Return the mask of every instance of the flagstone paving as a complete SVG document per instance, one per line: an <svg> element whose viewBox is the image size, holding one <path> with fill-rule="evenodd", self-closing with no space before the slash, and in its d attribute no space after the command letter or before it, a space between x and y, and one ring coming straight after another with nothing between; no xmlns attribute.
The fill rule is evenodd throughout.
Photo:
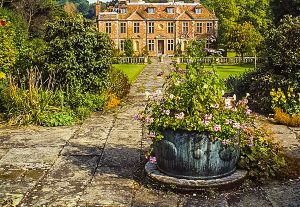
<svg viewBox="0 0 300 207"><path fill-rule="evenodd" d="M67 206L154 206L275 206L286 206L293 207L300 206L300 180L276 181L255 188L245 187L236 190L217 192L212 191L189 193L167 191L162 188L158 188L146 179L143 170L144 163L143 152L149 145L150 141L143 136L143 130L140 123L132 120L133 115L145 107L145 91L151 92L162 88L163 82L163 77L157 75L162 71L168 70L168 61L161 63L156 62L147 66L132 87L126 102L120 109L113 112L100 112L94 114L80 126L47 128L38 127L0 128L0 206ZM289 128L282 126L275 126L273 130L275 135L282 140L285 147L296 159L300 154L299 150L300 128Z"/></svg>

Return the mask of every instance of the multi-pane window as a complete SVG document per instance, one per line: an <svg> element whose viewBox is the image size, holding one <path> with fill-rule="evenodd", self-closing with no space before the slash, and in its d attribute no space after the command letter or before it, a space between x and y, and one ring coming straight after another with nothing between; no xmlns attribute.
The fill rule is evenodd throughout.
<svg viewBox="0 0 300 207"><path fill-rule="evenodd" d="M205 48L210 48L211 42L208 40L207 39L205 46Z"/></svg>
<svg viewBox="0 0 300 207"><path fill-rule="evenodd" d="M148 22L148 33L154 33L154 22Z"/></svg>
<svg viewBox="0 0 300 207"><path fill-rule="evenodd" d="M171 14L174 13L174 8L170 7L168 8L167 9L167 13Z"/></svg>
<svg viewBox="0 0 300 207"><path fill-rule="evenodd" d="M120 33L126 33L126 23L125 22L121 22L120 25Z"/></svg>
<svg viewBox="0 0 300 207"><path fill-rule="evenodd" d="M174 49L174 40L168 40L167 43L167 47L169 51L173 51Z"/></svg>
<svg viewBox="0 0 300 207"><path fill-rule="evenodd" d="M120 40L120 50L123 51L124 51L125 41L126 40Z"/></svg>
<svg viewBox="0 0 300 207"><path fill-rule="evenodd" d="M120 13L123 14L127 13L127 9L125 8L120 8Z"/></svg>
<svg viewBox="0 0 300 207"><path fill-rule="evenodd" d="M111 33L111 24L112 23L108 22L106 23L105 24L105 29L106 33Z"/></svg>
<svg viewBox="0 0 300 207"><path fill-rule="evenodd" d="M154 40L148 40L148 51L154 51Z"/></svg>
<svg viewBox="0 0 300 207"><path fill-rule="evenodd" d="M196 14L201 14L202 13L202 9L200 8L196 8L195 11Z"/></svg>
<svg viewBox="0 0 300 207"><path fill-rule="evenodd" d="M168 22L168 33L174 33L174 22Z"/></svg>
<svg viewBox="0 0 300 207"><path fill-rule="evenodd" d="M149 7L147 10L147 12L151 14L155 13L155 9L153 7Z"/></svg>
<svg viewBox="0 0 300 207"><path fill-rule="evenodd" d="M140 23L136 22L134 24L134 33L140 33Z"/></svg>
<svg viewBox="0 0 300 207"><path fill-rule="evenodd" d="M182 32L184 33L188 33L188 22L183 22L182 25Z"/></svg>
<svg viewBox="0 0 300 207"><path fill-rule="evenodd" d="M198 33L202 33L202 23L201 22L197 22L196 25L196 32Z"/></svg>
<svg viewBox="0 0 300 207"><path fill-rule="evenodd" d="M206 31L207 33L211 33L212 32L213 24L210 22L209 21L206 25Z"/></svg>

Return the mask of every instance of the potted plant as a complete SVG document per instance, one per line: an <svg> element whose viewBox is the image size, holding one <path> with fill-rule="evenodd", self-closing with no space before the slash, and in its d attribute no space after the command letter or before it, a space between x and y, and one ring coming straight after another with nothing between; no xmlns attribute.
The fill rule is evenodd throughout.
<svg viewBox="0 0 300 207"><path fill-rule="evenodd" d="M200 67L190 67L186 70L176 69L171 72L164 86L164 93L157 92L148 96L148 102L144 112L138 116L145 124L149 131L149 135L153 141L153 151L156 157L158 169L168 175L175 177L190 179L208 179L224 177L234 172L240 155L239 139L244 133L243 128L246 128L248 123L252 120L249 116L251 111L247 108L247 97L237 102L235 95L232 97L224 97L224 87L223 83L215 72L204 70Z"/></svg>

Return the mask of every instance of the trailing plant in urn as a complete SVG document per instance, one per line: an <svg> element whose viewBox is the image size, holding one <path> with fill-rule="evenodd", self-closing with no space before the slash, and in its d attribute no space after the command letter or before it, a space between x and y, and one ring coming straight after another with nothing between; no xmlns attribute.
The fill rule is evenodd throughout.
<svg viewBox="0 0 300 207"><path fill-rule="evenodd" d="M236 139L234 137L241 132L241 128L253 121L250 117L251 111L247 105L247 97L239 101L236 101L236 96L230 97L224 97L224 92L225 88L222 81L218 77L215 71L208 71L198 68L190 68L185 71L178 72L178 71L171 72L169 78L165 84L165 90L164 94L156 93L149 95L149 99L145 110L141 117L147 126L154 142L163 139L161 132L166 129L174 129L172 130L183 129L189 131L207 131L211 140L220 141L224 144L235 144Z"/></svg>
<svg viewBox="0 0 300 207"><path fill-rule="evenodd" d="M215 71L208 71L198 67L189 66L186 70L176 70L171 72L166 82L163 95L160 91L153 94L149 94L149 99L145 111L139 116L149 129L149 135L152 139L154 152L157 159L157 165L160 170L171 176L190 179L209 179L227 176L234 172L239 158L240 150L239 146L242 130L247 124L251 124L250 110L247 106L247 98L237 102L235 96L231 97L223 97L225 88Z"/></svg>

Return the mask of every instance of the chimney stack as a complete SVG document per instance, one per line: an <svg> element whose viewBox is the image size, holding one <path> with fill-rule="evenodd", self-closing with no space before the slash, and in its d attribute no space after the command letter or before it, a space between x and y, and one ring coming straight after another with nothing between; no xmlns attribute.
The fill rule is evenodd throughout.
<svg viewBox="0 0 300 207"><path fill-rule="evenodd" d="M97 0L96 5L95 14L96 12L96 17L98 17L98 16L101 11L101 2L100 4L99 0Z"/></svg>

